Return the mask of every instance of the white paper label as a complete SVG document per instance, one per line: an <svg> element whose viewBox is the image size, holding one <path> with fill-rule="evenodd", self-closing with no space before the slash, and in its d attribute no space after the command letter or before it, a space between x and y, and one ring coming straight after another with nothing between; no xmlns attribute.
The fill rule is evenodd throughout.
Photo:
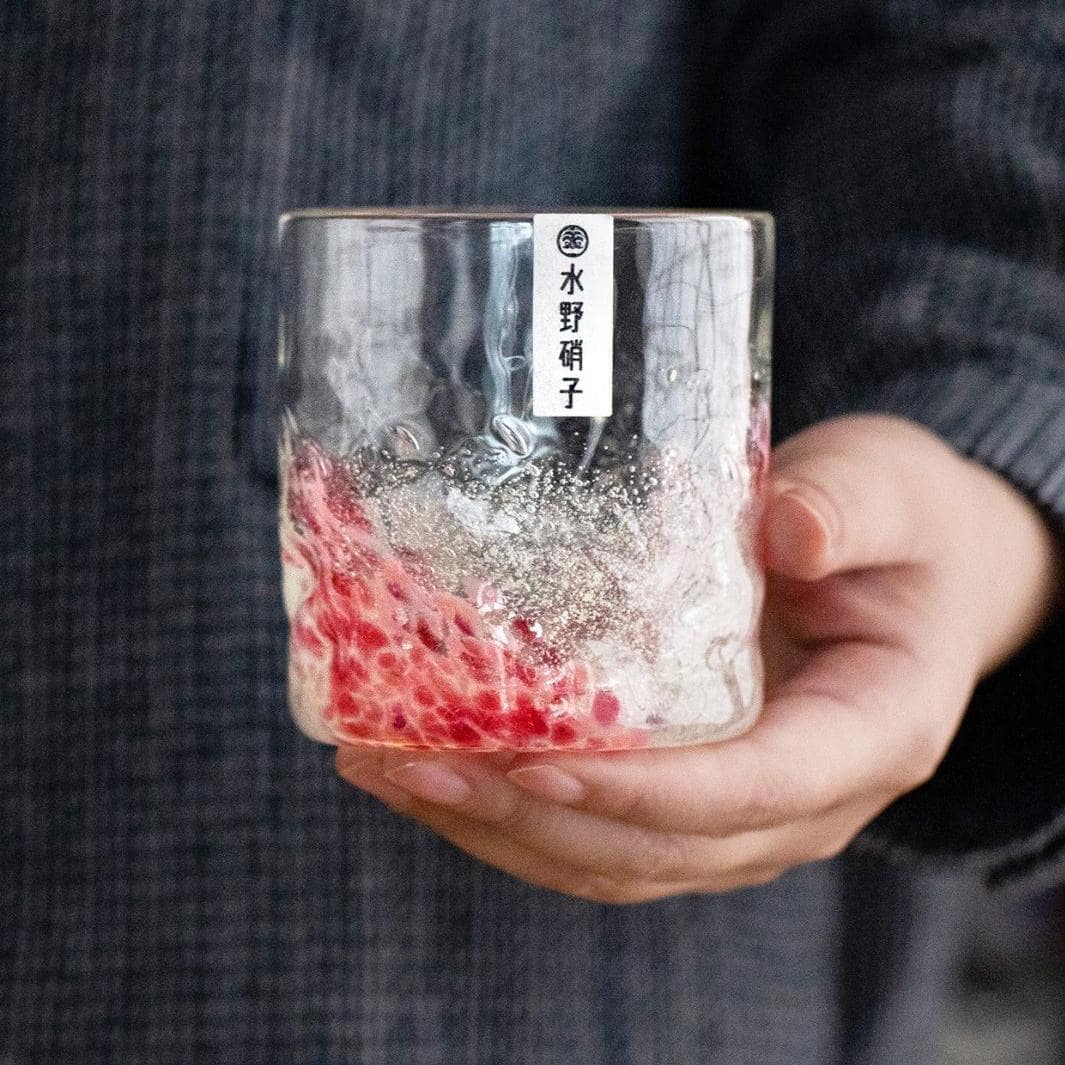
<svg viewBox="0 0 1065 1065"><path fill-rule="evenodd" d="M549 417L591 417L612 415L614 298L613 217L609 214L534 214L533 307L533 415Z"/></svg>

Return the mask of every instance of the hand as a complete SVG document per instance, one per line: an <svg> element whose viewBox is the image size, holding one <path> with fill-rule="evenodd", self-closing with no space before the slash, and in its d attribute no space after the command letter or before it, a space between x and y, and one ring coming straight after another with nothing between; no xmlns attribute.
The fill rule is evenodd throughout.
<svg viewBox="0 0 1065 1065"><path fill-rule="evenodd" d="M607 753L483 754L344 748L337 752L338 772L400 812L416 818L469 853L526 881L600 902L637 902L690 892L722 891L768 881L792 866L837 855L886 804L930 778L947 750L977 680L1021 647L1050 611L1060 572L1053 537L1033 506L998 476L960 457L928 432L900 419L862 416L823 422L777 449L763 532L769 579L763 638L768 677L767 702L759 722L746 736L717 745Z"/></svg>

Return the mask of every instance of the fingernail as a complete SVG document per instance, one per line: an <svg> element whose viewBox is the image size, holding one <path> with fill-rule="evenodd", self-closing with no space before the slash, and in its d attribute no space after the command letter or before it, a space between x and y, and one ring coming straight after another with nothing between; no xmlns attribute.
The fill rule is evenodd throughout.
<svg viewBox="0 0 1065 1065"><path fill-rule="evenodd" d="M821 488L811 483L782 480L775 483L774 494L778 499L785 497L801 506L821 525L828 541L832 541L838 536L839 516L832 501Z"/></svg>
<svg viewBox="0 0 1065 1065"><path fill-rule="evenodd" d="M442 763L434 762L412 762L397 767L384 775L387 779L421 800L442 805L454 805L469 799L472 794L472 788L466 780Z"/></svg>
<svg viewBox="0 0 1065 1065"><path fill-rule="evenodd" d="M586 789L582 783L574 777L552 765L537 765L513 770L507 773L507 777L524 789L546 800L565 805L571 805L578 802L584 797Z"/></svg>
<svg viewBox="0 0 1065 1065"><path fill-rule="evenodd" d="M805 568L810 561L826 559L831 552L836 533L834 515L827 511L806 487L788 482L781 482L776 485L771 506L770 520L766 532L767 545L771 564L785 572L795 567Z"/></svg>

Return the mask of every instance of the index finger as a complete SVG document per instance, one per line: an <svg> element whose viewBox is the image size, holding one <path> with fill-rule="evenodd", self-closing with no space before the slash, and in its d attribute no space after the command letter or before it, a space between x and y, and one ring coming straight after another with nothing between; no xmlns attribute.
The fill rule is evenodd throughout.
<svg viewBox="0 0 1065 1065"><path fill-rule="evenodd" d="M530 791L607 817L669 831L720 836L816 817L855 800L898 794L922 782L938 761L938 743L920 723L950 696L935 687L898 649L855 643L843 643L824 649L798 684L786 686L766 707L757 725L743 737L713 745L602 753L520 757L508 776Z"/></svg>

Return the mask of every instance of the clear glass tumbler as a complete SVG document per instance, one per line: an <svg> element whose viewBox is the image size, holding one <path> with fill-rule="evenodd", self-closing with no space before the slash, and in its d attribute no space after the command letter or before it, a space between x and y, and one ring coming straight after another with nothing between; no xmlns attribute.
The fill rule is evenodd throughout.
<svg viewBox="0 0 1065 1065"><path fill-rule="evenodd" d="M754 542L768 453L770 337L773 263L772 218L760 213L618 210L590 212L296 211L281 218L281 542L286 610L290 621L289 701L300 728L324 742L477 749L608 749L695 743L734 737L754 723L763 696L758 628L764 587Z"/></svg>

